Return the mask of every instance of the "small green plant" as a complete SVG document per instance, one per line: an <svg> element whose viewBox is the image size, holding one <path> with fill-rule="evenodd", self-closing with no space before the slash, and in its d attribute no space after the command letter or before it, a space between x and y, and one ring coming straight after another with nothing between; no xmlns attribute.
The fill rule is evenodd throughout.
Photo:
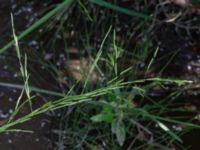
<svg viewBox="0 0 200 150"><path fill-rule="evenodd" d="M14 19L12 13L11 15L11 19L12 25L13 35L15 43L16 51L20 66L20 70L21 74L24 84L24 88L22 90L21 94L18 99L15 107L16 110L19 106L20 101L22 96L25 90L25 92L27 97L31 108L32 110L32 104L31 99L32 99L30 94L30 90L28 81L29 79L29 75L27 69L27 56L25 53L24 59L25 57L24 62L23 64L22 59L21 53L19 48L18 39L18 38L15 33L14 23Z"/></svg>
<svg viewBox="0 0 200 150"><path fill-rule="evenodd" d="M6 83L0 82L0 85L21 89L22 91L16 104L15 111L4 125L0 126L0 132L11 131L24 131L20 129L15 129L17 125L30 121L34 117L48 111L63 110L59 125L64 132L59 132L59 146L67 147L69 149L104 149L120 149L124 148L131 149L164 149L175 148L172 146L182 144L181 134L184 132L175 130L172 126L177 126L185 130L189 128L200 128L190 118L179 116L170 116L169 113L188 113L176 100L183 91L182 86L192 82L187 80L156 77L148 78L147 75L156 62L159 51L159 47L154 47L152 43L151 31L157 18L150 17L153 15L138 12L130 9L119 6L117 1L110 2L102 0L91 0L87 1L79 0L76 2L72 0L65 0L27 29L18 36L15 34L13 16L12 23L14 40L3 47L0 52L3 52L14 44L19 62L20 70L24 85L19 85L12 83ZM29 59L31 63L37 63L44 66L57 82L63 73L63 83L59 82L59 86L55 85L56 91L47 90L29 85L29 77L27 60L27 56L20 52L18 41L27 36L40 26L44 29L42 35L48 32L56 31L55 36L60 35L60 39L47 37L47 43L44 42L40 51L34 52L37 57L34 59ZM67 66L57 66L56 63L60 50L63 56L68 55L68 49L73 46L82 53L86 53L89 60L92 66L86 76L84 83L71 83L72 79L65 74ZM47 101L41 106L35 109L23 116L17 117L18 112L27 104L31 104L33 97L30 93L32 91L41 93L57 97ZM168 85L176 85L181 89L172 91L171 93L163 98L159 97L159 100L153 98L148 95L153 88L166 89ZM91 84L89 81L91 74L94 70L98 72L98 80ZM49 61L44 60L42 56L51 51L53 59ZM149 50L155 50L152 57L148 62ZM35 37L43 42L45 40L41 38L36 33ZM27 100L22 101L22 96L25 92ZM40 73L36 72L36 80L41 77ZM57 43L64 43L58 48ZM86 56L80 55L80 60ZM47 20L49 24L45 27ZM163 72L165 65L160 72ZM68 14L68 8L71 8ZM70 81L65 80L67 77ZM171 57L170 61L175 57ZM68 61L68 58L63 61Z"/></svg>
<svg viewBox="0 0 200 150"><path fill-rule="evenodd" d="M124 117L125 117L127 112L129 112L130 108L134 109L134 106L132 102L122 97L122 94L119 89L118 90L114 90L114 91L107 94L107 101L103 101L102 104L102 111L98 114L91 117L91 120L94 122L106 122L110 124L112 133L116 135L119 145L122 146L126 138L126 131L124 121Z"/></svg>

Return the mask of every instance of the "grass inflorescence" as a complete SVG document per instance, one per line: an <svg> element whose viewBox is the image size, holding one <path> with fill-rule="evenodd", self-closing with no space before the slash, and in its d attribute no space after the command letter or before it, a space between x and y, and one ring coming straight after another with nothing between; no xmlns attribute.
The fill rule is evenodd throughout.
<svg viewBox="0 0 200 150"><path fill-rule="evenodd" d="M0 85L5 87L21 89L22 91L16 104L15 110L7 122L0 127L0 133L8 131L17 132L22 132L24 129L15 129L18 124L26 123L36 116L46 112L54 112L61 111L62 113L56 124L60 126L57 148L65 147L68 149L159 149L168 149L176 147L182 148L181 143L183 143L181 136L187 130L200 127L191 116L185 116L181 114L193 112L190 110L185 109L178 99L184 91L184 85L193 83L192 81L165 76L161 76L166 67L165 65L158 74L153 73L159 51L159 46L155 46L153 39L153 29L157 20L156 14L153 14L146 1L139 1L136 8L133 1L131 7L123 6L123 2L114 1L94 0L85 1L81 0L74 1L70 0L65 0L56 6L27 29L17 36L14 29L14 19L12 16L13 34L14 40L9 43L0 49L1 54L14 44L19 61L21 74L24 85L10 83L0 82ZM28 72L33 64L44 66L46 73L50 74L54 86L51 90L47 87L46 89L29 83L29 74L34 77L35 82L42 80L49 82L37 71ZM39 43L40 49L30 56L21 52L18 42L31 34ZM18 113L27 103L32 107L32 102L37 103L37 95L35 98L35 93L53 96L52 100L49 100L37 108L31 108L31 111L24 116L16 117ZM151 96L152 92L156 96L156 87L158 90L158 97ZM21 100L25 91L27 100ZM172 86L172 90L165 90ZM60 54L65 58L61 60ZM39 28L43 32L37 32ZM162 96L162 90L166 92ZM140 12L141 8L144 12ZM30 132L26 130L23 132Z"/></svg>

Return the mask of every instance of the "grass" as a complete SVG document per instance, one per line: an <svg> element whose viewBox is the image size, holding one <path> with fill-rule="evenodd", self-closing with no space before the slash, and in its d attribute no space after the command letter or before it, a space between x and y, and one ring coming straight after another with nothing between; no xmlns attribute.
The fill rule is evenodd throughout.
<svg viewBox="0 0 200 150"><path fill-rule="evenodd" d="M14 40L5 45L0 51L4 52L15 43L17 55L19 62L23 85L11 83L0 82L0 85L12 88L17 88L22 90L15 107L15 111L4 125L0 126L0 133L9 131L12 132L31 132L26 130L16 128L17 125L25 123L38 115L47 112L52 112L62 111L62 116L58 119L59 131L57 148L65 147L69 149L166 149L174 148L175 145L181 148L182 141L181 136L184 132L190 129L199 127L190 116L174 116L169 114L186 113L193 111L184 109L178 99L184 91L180 88L171 92L158 100L154 97L150 97L148 94L155 86L165 89L170 85L183 86L192 82L187 80L158 76L152 77L148 77L148 72L153 68L156 61L159 48L153 45L152 27L156 18L152 18L152 12L145 7L145 13L140 13L124 7L119 6L117 1L108 2L101 0L77 1L65 0L58 5L18 36L15 34L13 17L12 20ZM77 60L83 61L83 58L88 59L90 68L87 72L85 80L81 79L77 81L74 77L69 75L65 61L69 61L73 60L69 51L71 47L78 49L76 53ZM56 83L52 81L54 86L51 90L46 89L34 86L34 82L30 81L29 74L34 77L37 83L42 80L46 81L40 72L28 72L34 64L44 66L46 73L50 74ZM40 50L31 55L23 55L20 50L20 46L17 42L31 34L36 40L44 42L40 45ZM24 106L33 102L37 103L37 98L34 93L39 93L54 96L52 99L33 109L26 115L19 117L16 116ZM64 54L67 60L61 61L61 65L55 65L59 60L59 54ZM99 78L94 82L90 81L93 72L97 72ZM44 58L47 52L52 54L52 59L45 61ZM39 28L43 29L43 33L36 32L32 32ZM47 35L52 35L52 31L56 31L52 39ZM149 50L154 50L151 57L150 58ZM24 91L27 99L22 99ZM181 130L174 129L173 126L181 128ZM57 34L62 38L55 38ZM165 65L161 71L167 68Z"/></svg>
<svg viewBox="0 0 200 150"><path fill-rule="evenodd" d="M68 9L67 8L70 4L71 2L72 4L72 0L66 0L54 9L49 12L45 15L39 20L32 25L18 36L18 40L20 40L27 36L28 35L39 27L43 24L48 20L54 17L56 14L64 9ZM9 48L17 41L14 40L12 41L11 41L2 48L0 50L1 53L8 49Z"/></svg>

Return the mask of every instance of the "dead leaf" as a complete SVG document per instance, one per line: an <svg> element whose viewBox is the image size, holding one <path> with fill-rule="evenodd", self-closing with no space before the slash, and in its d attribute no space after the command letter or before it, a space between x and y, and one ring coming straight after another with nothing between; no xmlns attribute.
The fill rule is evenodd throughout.
<svg viewBox="0 0 200 150"><path fill-rule="evenodd" d="M173 3L182 7L184 7L188 5L189 1L190 0L171 0Z"/></svg>
<svg viewBox="0 0 200 150"><path fill-rule="evenodd" d="M78 80L82 81L86 80L87 77L90 71L91 67L92 67L88 58L82 58L81 60L77 59L72 60L68 60L66 64L66 67L69 73L75 80L80 81ZM96 71L94 71L90 74L89 81L89 82L93 82L97 81L98 77L98 75Z"/></svg>

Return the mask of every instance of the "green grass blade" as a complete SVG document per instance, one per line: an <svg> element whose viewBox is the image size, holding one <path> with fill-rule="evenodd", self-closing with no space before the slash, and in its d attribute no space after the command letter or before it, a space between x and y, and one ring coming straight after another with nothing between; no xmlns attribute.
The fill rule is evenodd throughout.
<svg viewBox="0 0 200 150"><path fill-rule="evenodd" d="M74 1L72 0L66 0L60 4L55 8L48 13L32 25L24 31L18 36L18 40L20 40L27 36L28 35L43 24L58 13L59 12L61 11L59 10L65 9ZM14 43L15 45L15 41L13 40L11 41L2 48L0 49L0 53L2 53L12 46Z"/></svg>
<svg viewBox="0 0 200 150"><path fill-rule="evenodd" d="M35 87L31 86L29 86L30 92L36 92L49 95L61 97L65 96L65 94L53 91L48 90ZM0 86L4 87L13 88L19 89L23 89L25 87L22 85L17 84L2 82L0 82Z"/></svg>
<svg viewBox="0 0 200 150"><path fill-rule="evenodd" d="M83 87L83 91L82 91L83 93L87 85L89 78L91 74L94 70L94 68L95 68L97 64L99 59L100 59L102 52L103 47L108 36L112 28L112 27L111 25L107 32L100 46L100 48L92 65L91 69L90 69L85 82Z"/></svg>
<svg viewBox="0 0 200 150"><path fill-rule="evenodd" d="M94 3L100 6L105 7L105 8L114 10L128 15L141 18L144 19L149 20L153 19L151 17L145 14L140 13L135 11L124 8L113 4L105 1L103 0L90 0L90 2Z"/></svg>

